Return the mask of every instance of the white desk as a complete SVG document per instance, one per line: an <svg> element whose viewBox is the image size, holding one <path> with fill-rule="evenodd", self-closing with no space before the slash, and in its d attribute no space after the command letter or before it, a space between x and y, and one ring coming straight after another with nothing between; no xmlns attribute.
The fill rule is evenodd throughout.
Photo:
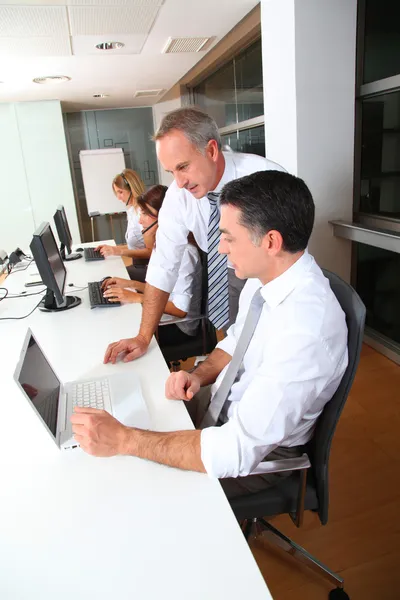
<svg viewBox="0 0 400 600"><path fill-rule="evenodd" d="M206 475L180 471L131 457L93 458L80 451L60 452L41 426L12 379L26 330L30 325L62 381L100 375L118 370L132 371L139 375L144 396L150 412L153 430L187 429L192 425L183 404L165 399L164 384L169 372L154 339L145 357L127 364L102 365L104 351L109 342L134 335L140 323L141 305L89 310L88 291L70 292L67 284L66 292L83 298L79 307L58 314L36 311L27 319L20 321L0 321L0 355L2 376L0 400L0 599L5 600L129 600L165 599L182 600L244 599L267 600L271 597L219 484ZM83 259L66 263L67 281L79 287L108 275L127 276L121 258L113 257L100 262L85 263ZM0 302L0 317L26 314L39 301L39 295ZM4 285L13 293L39 290L22 286L28 277L29 270L9 276Z"/></svg>

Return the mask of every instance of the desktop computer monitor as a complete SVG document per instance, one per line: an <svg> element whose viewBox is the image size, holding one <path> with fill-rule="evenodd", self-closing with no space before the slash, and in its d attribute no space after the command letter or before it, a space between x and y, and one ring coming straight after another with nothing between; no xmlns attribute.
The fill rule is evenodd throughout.
<svg viewBox="0 0 400 600"><path fill-rule="evenodd" d="M46 311L59 311L69 309L80 304L81 299L73 296L64 296L64 292L66 276L66 270L62 260L52 231L49 223L42 223L40 227L34 232L30 248L43 283L47 288L45 296L39 308Z"/></svg>
<svg viewBox="0 0 400 600"><path fill-rule="evenodd" d="M82 257L82 255L78 253L72 253L72 238L69 227L64 207L61 204L57 209L54 215L54 220L56 227L61 246L60 247L60 255L64 261L74 260L78 259Z"/></svg>

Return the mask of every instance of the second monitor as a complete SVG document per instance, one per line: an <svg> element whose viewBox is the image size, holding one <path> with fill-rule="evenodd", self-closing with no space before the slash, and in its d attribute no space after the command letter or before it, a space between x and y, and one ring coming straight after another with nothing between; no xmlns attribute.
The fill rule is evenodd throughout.
<svg viewBox="0 0 400 600"><path fill-rule="evenodd" d="M34 232L30 248L42 281L48 287L45 296L39 308L45 311L61 311L78 306L81 302L80 297L70 296L64 296L64 292L66 276L66 269L61 258L54 236L50 227L49 223L44 223Z"/></svg>
<svg viewBox="0 0 400 600"><path fill-rule="evenodd" d="M64 207L65 206L59 205L54 216L54 220L61 245L60 250L60 254L63 260L67 261L71 260L75 260L81 258L83 254L77 253L72 253L72 238L69 227Z"/></svg>

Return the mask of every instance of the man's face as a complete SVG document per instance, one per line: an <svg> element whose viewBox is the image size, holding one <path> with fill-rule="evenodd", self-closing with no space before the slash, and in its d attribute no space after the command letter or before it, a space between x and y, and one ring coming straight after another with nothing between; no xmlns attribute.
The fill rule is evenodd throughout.
<svg viewBox="0 0 400 600"><path fill-rule="evenodd" d="M220 226L221 236L218 251L223 254L226 254L234 267L236 276L241 279L252 278L260 278L268 268L268 255L263 245L257 246L252 242L249 230L240 223L240 210L230 205L222 205L221 210Z"/></svg>
<svg viewBox="0 0 400 600"><path fill-rule="evenodd" d="M204 154L200 153L196 147L191 143L181 131L173 130L155 143L158 158L166 171L172 173L179 188L186 188L195 198L200 199L215 188L217 173L217 161L219 153L216 142L212 141L207 145Z"/></svg>

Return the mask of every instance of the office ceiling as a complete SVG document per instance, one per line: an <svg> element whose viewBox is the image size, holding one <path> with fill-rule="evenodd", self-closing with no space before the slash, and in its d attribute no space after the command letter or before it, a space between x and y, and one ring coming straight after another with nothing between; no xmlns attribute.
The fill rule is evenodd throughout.
<svg viewBox="0 0 400 600"><path fill-rule="evenodd" d="M258 4L258 0L24 0L0 0L0 102L30 101L52 99L60 99L65 112L98 108L115 108L153 105L247 14ZM65 76L71 78L64 83L38 84L31 80L49 76ZM116 50L97 50L96 45L104 42L122 42L123 47ZM171 45L172 52L162 53L170 38L199 38L194 40L179 40ZM94 94L106 94L106 98L94 98ZM192 50L200 46L198 53ZM211 38L207 43L203 38Z"/></svg>

